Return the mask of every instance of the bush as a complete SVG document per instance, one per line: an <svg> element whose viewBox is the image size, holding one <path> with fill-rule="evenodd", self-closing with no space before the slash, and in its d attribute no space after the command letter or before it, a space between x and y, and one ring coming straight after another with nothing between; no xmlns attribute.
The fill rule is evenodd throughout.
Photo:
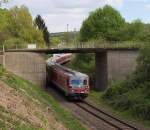
<svg viewBox="0 0 150 130"><path fill-rule="evenodd" d="M149 120L150 118L150 101L149 103L150 97L150 55L150 46L146 46L141 49L139 58L138 59L138 65L135 72L127 79L123 81L119 81L115 83L104 93L103 97L107 102L107 103L120 110L128 111L133 115L140 118L147 120Z"/></svg>
<svg viewBox="0 0 150 130"><path fill-rule="evenodd" d="M122 81L118 81L118 82L113 83L109 89L108 88L107 93L104 94L106 95L102 96L107 99L111 99L114 95L119 95L122 93L118 92L123 88L121 87L123 83Z"/></svg>
<svg viewBox="0 0 150 130"><path fill-rule="evenodd" d="M11 49L22 48L26 48L27 47L27 43L24 41L18 38L10 38L6 40L5 39L4 46L5 44L5 49Z"/></svg>
<svg viewBox="0 0 150 130"><path fill-rule="evenodd" d="M144 101L143 103L137 104L135 104L134 108L133 106L133 111L136 116L140 118L147 119L145 120L150 120L150 103L149 102L145 104Z"/></svg>
<svg viewBox="0 0 150 130"><path fill-rule="evenodd" d="M93 84L95 80L95 59L94 54L76 54L74 58L69 65L69 67L70 67L78 71L88 74L91 80L90 80Z"/></svg>

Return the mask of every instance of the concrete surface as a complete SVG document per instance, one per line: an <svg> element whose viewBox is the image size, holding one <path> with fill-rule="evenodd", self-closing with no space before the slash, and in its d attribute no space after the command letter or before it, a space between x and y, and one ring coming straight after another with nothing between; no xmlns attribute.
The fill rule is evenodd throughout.
<svg viewBox="0 0 150 130"><path fill-rule="evenodd" d="M28 53L20 52L22 53L12 52L9 52L5 53L5 63L7 70L12 72L30 81L35 84L40 86L44 86L45 85L46 73L46 65L45 61L41 55L40 54L32 53Z"/></svg>
<svg viewBox="0 0 150 130"><path fill-rule="evenodd" d="M135 69L136 65L136 59L138 55L138 50L124 49L122 50L113 50L101 51L97 51L95 54L96 64L95 62L96 80L96 88L102 91L106 89L108 84L112 82L113 81L123 79L128 75ZM3 64L3 59L5 56L5 67L10 71L40 86L45 86L46 74L46 64L41 54L37 53L29 52L6 52L5 55L0 55L0 64Z"/></svg>

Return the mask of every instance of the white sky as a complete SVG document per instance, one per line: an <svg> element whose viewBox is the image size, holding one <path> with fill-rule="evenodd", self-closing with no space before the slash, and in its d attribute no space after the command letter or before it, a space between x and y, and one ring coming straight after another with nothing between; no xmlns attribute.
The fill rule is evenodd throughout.
<svg viewBox="0 0 150 130"><path fill-rule="evenodd" d="M28 7L33 17L34 17L38 14L39 14L43 17L50 32L57 32L66 31L67 29L67 24L69 24L69 31L73 31L75 27L78 31L79 30L84 19L88 16L89 12L90 12L99 7L101 7L107 4L111 5L119 10L124 17L128 20L134 19L138 17L140 13L142 18L145 15L147 14L145 13L141 12L140 8L143 6L143 8L149 8L150 11L150 0L11 0L8 4L4 5L3 6L3 7L10 8L16 5L19 6L24 5ZM145 17L146 21L148 21L149 20L147 16L146 16ZM132 10L137 7L137 11ZM141 3L146 3L142 5L141 7Z"/></svg>

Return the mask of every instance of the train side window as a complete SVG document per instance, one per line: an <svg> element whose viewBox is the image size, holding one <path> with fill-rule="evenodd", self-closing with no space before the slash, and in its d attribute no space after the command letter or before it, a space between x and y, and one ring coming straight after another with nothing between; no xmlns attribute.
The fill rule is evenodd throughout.
<svg viewBox="0 0 150 130"><path fill-rule="evenodd" d="M56 81L58 78L57 72L54 70L53 74L53 78L54 76Z"/></svg>
<svg viewBox="0 0 150 130"><path fill-rule="evenodd" d="M84 80L83 83L85 85L87 85L87 80Z"/></svg>

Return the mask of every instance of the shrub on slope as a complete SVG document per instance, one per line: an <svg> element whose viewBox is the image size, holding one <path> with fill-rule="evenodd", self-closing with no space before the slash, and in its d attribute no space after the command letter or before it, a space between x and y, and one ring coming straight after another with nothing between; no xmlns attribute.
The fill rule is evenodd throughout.
<svg viewBox="0 0 150 130"><path fill-rule="evenodd" d="M128 111L133 114L133 115L143 119L150 120L150 49L149 45L144 47L143 47L140 52L140 55L137 61L138 61L138 64L135 72L126 79L127 80L117 82L112 85L106 92L103 97L107 100L108 103L112 105L116 108L123 111Z"/></svg>

